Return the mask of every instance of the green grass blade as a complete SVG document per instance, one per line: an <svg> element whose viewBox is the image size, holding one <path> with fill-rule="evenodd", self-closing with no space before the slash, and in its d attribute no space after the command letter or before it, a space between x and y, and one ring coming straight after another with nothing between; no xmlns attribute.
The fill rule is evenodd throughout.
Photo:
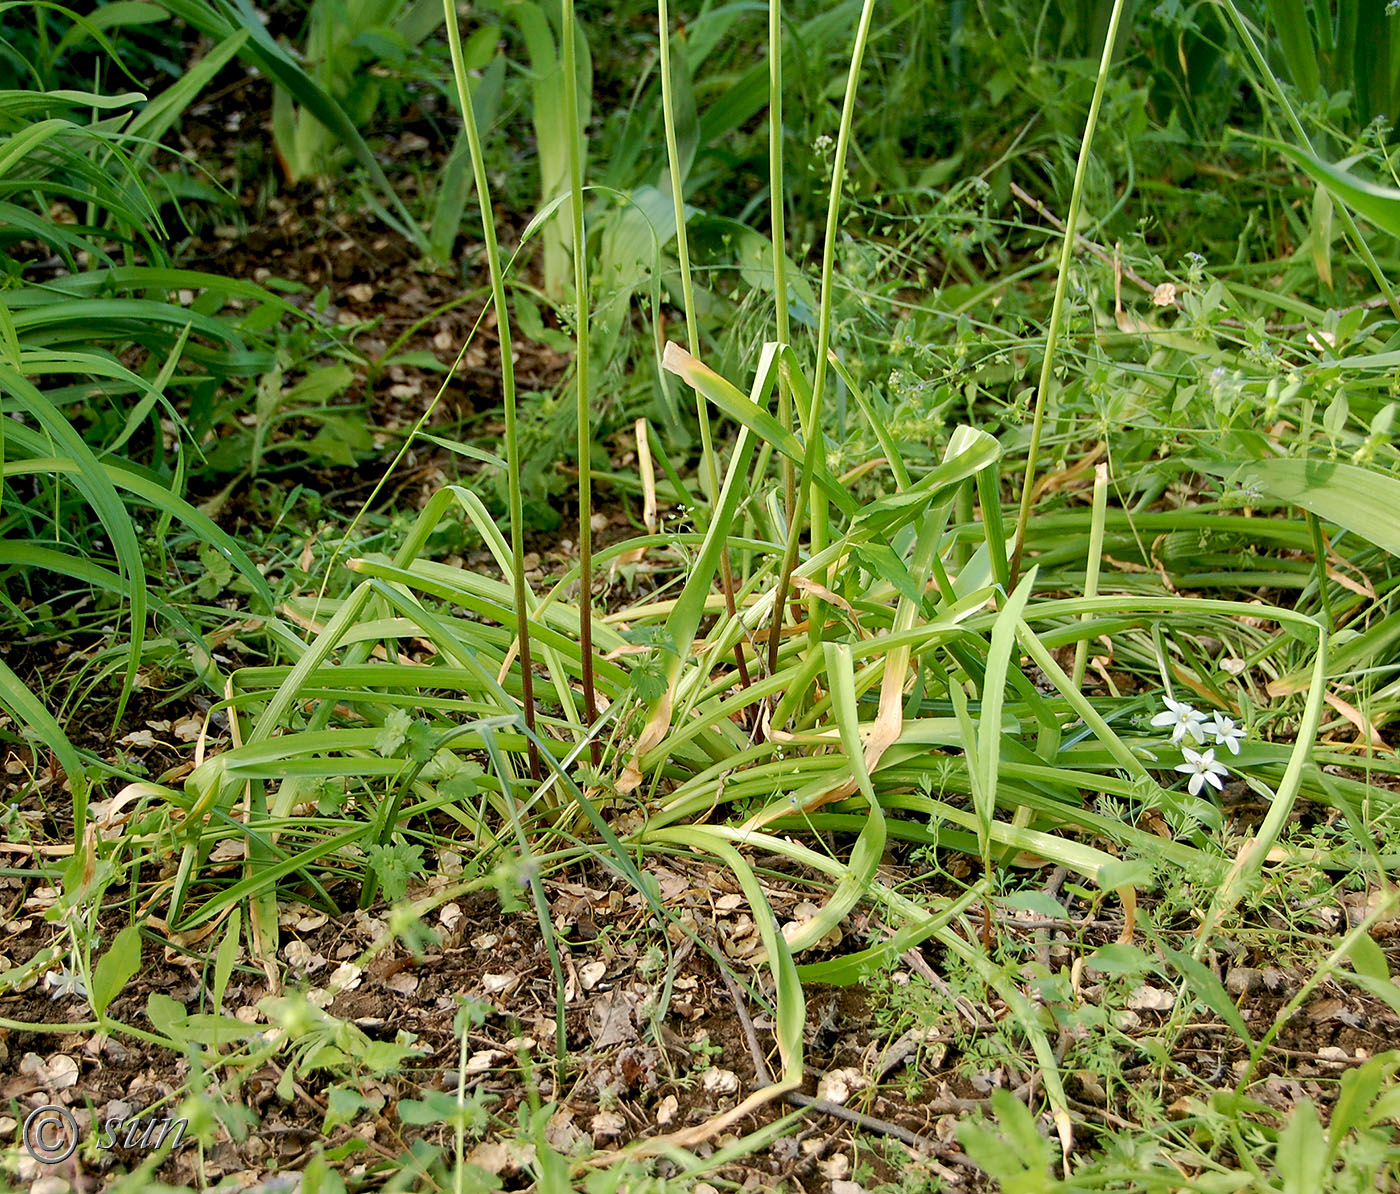
<svg viewBox="0 0 1400 1194"><path fill-rule="evenodd" d="M75 851L81 850L86 821L88 798L88 784L85 770L80 757L60 725L48 710L6 664L0 659L0 704L23 725L28 726L51 751L68 778L74 804Z"/></svg>
<svg viewBox="0 0 1400 1194"><path fill-rule="evenodd" d="M1318 51L1314 41L1307 7L1292 0L1268 0L1268 9L1273 21L1285 62L1294 83L1305 100L1310 101L1316 98L1320 85L1320 75L1318 63Z"/></svg>
<svg viewBox="0 0 1400 1194"><path fill-rule="evenodd" d="M1055 355L1064 313L1064 305L1092 144L1112 61L1125 0L1114 0L1097 76L1078 156L1062 241L1055 288L1041 369L1035 396L1031 435L1017 523L1015 547L1009 571L1009 584L1016 583L1028 527L1046 405L1053 378Z"/></svg>
<svg viewBox="0 0 1400 1194"><path fill-rule="evenodd" d="M1326 162L1311 153L1290 145L1274 143L1275 148L1333 195L1382 231L1392 236L1400 236L1400 190L1380 185L1353 174L1340 165Z"/></svg>
<svg viewBox="0 0 1400 1194"><path fill-rule="evenodd" d="M1007 677L1016 643L1016 633L1034 585L1037 570L1033 567L1002 606L992 630L973 762L980 780L974 791L984 866L990 867L990 830L996 807L1001 751L1001 720Z"/></svg>
<svg viewBox="0 0 1400 1194"><path fill-rule="evenodd" d="M15 395L48 435L64 448L74 465L73 482L90 505L109 536L123 576L128 586L127 597L130 607L131 639L126 672L114 716L114 725L119 725L136 682L145 635L148 594L145 568L134 525L107 472L72 425L38 388L11 366L0 364L0 385Z"/></svg>

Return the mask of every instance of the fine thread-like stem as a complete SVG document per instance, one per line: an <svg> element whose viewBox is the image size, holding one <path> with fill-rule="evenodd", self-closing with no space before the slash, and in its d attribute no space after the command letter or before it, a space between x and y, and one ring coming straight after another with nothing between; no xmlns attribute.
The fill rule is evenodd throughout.
<svg viewBox="0 0 1400 1194"><path fill-rule="evenodd" d="M580 642L586 723L591 728L597 719L592 640L591 455L588 286L583 203L583 169L581 141L585 135L578 122L578 82L574 0L563 0L561 37L565 78L564 95L564 118L567 134L573 249L576 347L575 360L579 525L580 597ZM600 760L600 749L595 737L590 739L590 758L596 767Z"/></svg>
<svg viewBox="0 0 1400 1194"><path fill-rule="evenodd" d="M658 0L659 62L663 103L663 118L676 229L678 262L685 309L688 349L692 356L699 356L700 348L689 256L687 231L675 124L670 55L669 17L667 0ZM718 468L713 443L707 401L698 389L696 399L705 477L712 505L717 499L719 492ZM726 544L720 556L720 579L728 616L733 619L737 614L729 552ZM748 688L750 680L741 642L736 644L734 650L741 685Z"/></svg>
<svg viewBox="0 0 1400 1194"><path fill-rule="evenodd" d="M493 302L496 312L501 364L504 434L507 455L508 511L512 555L513 597L516 608L522 679L522 700L527 731L529 767L532 781L541 779L538 750L535 744L535 713L523 541L523 505L517 424L517 408L512 339L492 203L480 135L469 88L456 13L451 0L444 0L444 14L459 102L461 106L479 203Z"/></svg>
<svg viewBox="0 0 1400 1194"><path fill-rule="evenodd" d="M1047 395L1053 376L1054 356L1061 324L1078 219L1091 148L1117 38L1124 0L1115 0L1107 30L1099 69L1077 160L1061 249L1058 271L1040 376L1036 394L1031 436L1019 510L1014 548L1009 573L1008 592L1016 586L1028 526Z"/></svg>
<svg viewBox="0 0 1400 1194"><path fill-rule="evenodd" d="M781 30L781 0L770 0L768 34L769 76L769 112L770 219L777 340L784 345L790 343L790 320L787 296L783 124ZM791 388L785 363L780 366L778 381L778 418L786 431L793 430ZM796 475L793 462L784 455L781 460L784 506L790 527L794 512Z"/></svg>

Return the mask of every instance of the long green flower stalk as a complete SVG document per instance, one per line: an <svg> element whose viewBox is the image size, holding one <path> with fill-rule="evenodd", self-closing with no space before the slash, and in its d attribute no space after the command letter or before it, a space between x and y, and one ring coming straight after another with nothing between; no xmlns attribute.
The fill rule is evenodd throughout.
<svg viewBox="0 0 1400 1194"><path fill-rule="evenodd" d="M522 676L522 699L526 724L529 730L529 762L532 779L540 778L538 751L534 740L535 720L530 635L528 625L523 540L523 512L512 338L491 197L479 132L472 102L455 9L451 0L442 0L459 102L462 109L480 208L493 301L496 310L501 366L508 481L508 513L510 525L513 589Z"/></svg>
<svg viewBox="0 0 1400 1194"><path fill-rule="evenodd" d="M780 0L770 0L768 34L769 76L769 133L770 219L777 340L784 345L790 343L791 330L787 293L786 266L785 195L783 142L782 57L781 49L782 13ZM793 431L791 386L785 370L780 371L778 383L778 419L787 431ZM792 461L784 456L781 462L785 511L790 525L794 513L796 476Z"/></svg>
<svg viewBox="0 0 1400 1194"><path fill-rule="evenodd" d="M579 128L576 20L573 0L564 0L562 7L562 53L565 76L564 99L564 121L567 132L575 298L578 496L582 676L587 726L592 727L598 719L594 676L592 617L591 470L589 300L583 202L583 130ZM596 767L601 756L597 739L590 739L590 757Z"/></svg>
<svg viewBox="0 0 1400 1194"><path fill-rule="evenodd" d="M813 469L821 457L821 405L828 366L827 354L830 336L835 247L845 169L858 84L874 8L874 0L865 0L860 16L851 60L835 151L824 241L814 383L804 429L807 441L803 472L803 485L799 487L788 530L769 639L769 671L776 671L783 612L796 561L803 514L810 499L813 513L809 547L814 556L827 546L828 502L813 479ZM814 593L809 604L810 637L814 643L821 639L824 602Z"/></svg>
<svg viewBox="0 0 1400 1194"><path fill-rule="evenodd" d="M1063 313L1085 179L1098 117L1117 39L1124 0L1115 0L1106 34L1100 65L1081 143L1070 199L1041 371L1036 393L1031 435L1007 588L1008 593L1015 586L1019 573L1025 538L1028 528L1047 394L1053 379L1053 365Z"/></svg>
<svg viewBox="0 0 1400 1194"><path fill-rule="evenodd" d="M700 347L689 258L688 242L675 122L670 55L669 16L667 0L658 0L659 64L663 101L663 118L676 228L678 261L684 302L687 331L687 346L692 356L699 357ZM719 498L719 476L706 399L697 391L697 414L701 438L703 467L712 505ZM729 552L726 545L720 559L721 586L728 614L732 619L737 614ZM741 643L735 645L734 652L741 684L746 687L751 683Z"/></svg>

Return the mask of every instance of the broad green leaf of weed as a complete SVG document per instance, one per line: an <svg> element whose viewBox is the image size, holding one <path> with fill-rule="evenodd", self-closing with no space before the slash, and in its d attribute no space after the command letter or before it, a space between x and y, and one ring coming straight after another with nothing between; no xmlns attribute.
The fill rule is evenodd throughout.
<svg viewBox="0 0 1400 1194"><path fill-rule="evenodd" d="M423 851L421 846L400 840L388 845L374 843L365 847L369 868L378 879L386 898L393 903L406 897L409 881L423 870Z"/></svg>
<svg viewBox="0 0 1400 1194"><path fill-rule="evenodd" d="M1285 144L1276 144L1275 148L1333 194L1382 231L1392 236L1400 236L1400 190L1379 185L1351 173L1347 168L1354 159L1335 164L1326 162L1301 149Z"/></svg>
<svg viewBox="0 0 1400 1194"><path fill-rule="evenodd" d="M541 1122L535 1135L535 1160L533 1166L536 1175L538 1194L572 1194L573 1189L569 1176L569 1167L564 1157L548 1144L544 1134L546 1125Z"/></svg>
<svg viewBox="0 0 1400 1194"><path fill-rule="evenodd" d="M1295 1109L1279 1135L1276 1150L1276 1168L1282 1180L1282 1194L1313 1194L1327 1187L1325 1179L1329 1169L1329 1155L1328 1142L1312 1099L1304 1099Z"/></svg>
<svg viewBox="0 0 1400 1194"><path fill-rule="evenodd" d="M1187 982L1189 991L1207 1007L1221 1017L1240 1039L1252 1047L1253 1041L1248 1029L1236 1005L1215 973L1203 963L1186 953L1162 944L1163 953Z"/></svg>
<svg viewBox="0 0 1400 1194"><path fill-rule="evenodd" d="M1132 978L1146 975L1157 969L1154 961L1139 947L1125 943L1111 943L1097 949L1086 960L1089 965L1106 973Z"/></svg>
<svg viewBox="0 0 1400 1194"><path fill-rule="evenodd" d="M1027 890L1001 898L998 902L1002 907L1029 912L1040 917L1063 920L1066 916L1065 907L1049 893L1042 890Z"/></svg>
<svg viewBox="0 0 1400 1194"><path fill-rule="evenodd" d="M565 353L573 350L573 338L564 332L545 326L539 306L527 296L522 294L516 294L514 302L514 310L522 335L530 340L540 343L556 352Z"/></svg>
<svg viewBox="0 0 1400 1194"><path fill-rule="evenodd" d="M184 1030L188 1017L188 1012L183 1005L171 997L162 993L156 992L148 995L146 1005L146 1016L156 1031L177 1042L184 1042Z"/></svg>
<svg viewBox="0 0 1400 1194"><path fill-rule="evenodd" d="M430 761L436 752L436 740L431 726L424 720L415 717L404 737L409 759L416 764L422 765Z"/></svg>
<svg viewBox="0 0 1400 1194"><path fill-rule="evenodd" d="M200 576L195 588L200 597L210 600L218 596L228 585L233 578L235 570L233 564L214 546L207 544L200 544L198 551L198 557Z"/></svg>
<svg viewBox="0 0 1400 1194"><path fill-rule="evenodd" d="M1365 933L1358 935L1347 954L1356 972L1381 982L1390 982L1391 972L1384 952L1371 935Z"/></svg>
<svg viewBox="0 0 1400 1194"><path fill-rule="evenodd" d="M93 969L91 984L90 1001L99 1018L104 1016L107 1008L125 986L141 969L141 940L139 930L135 925L128 925L117 934L112 943Z"/></svg>
<svg viewBox="0 0 1400 1194"><path fill-rule="evenodd" d="M1097 879L1100 886L1108 891L1150 886L1154 877L1154 868L1152 862L1145 858L1129 858L1116 860L1103 866L1098 872Z"/></svg>
<svg viewBox="0 0 1400 1194"><path fill-rule="evenodd" d="M463 764L454 772L438 783L438 792L445 799L455 802L464 802L476 796L480 790L478 781L484 773L484 769L477 763L468 762Z"/></svg>
<svg viewBox="0 0 1400 1194"><path fill-rule="evenodd" d="M323 1121L323 1133L328 1134L335 1128L352 1122L361 1111L377 1111L383 1106L384 1100L382 1096L370 1097L347 1085L337 1084L330 1087L326 1094L327 1109ZM402 1122L411 1122L401 1113L405 1100L397 1104Z"/></svg>
<svg viewBox="0 0 1400 1194"><path fill-rule="evenodd" d="M1057 1184L1050 1175L1054 1159L1054 1148L1037 1130L1034 1118L1028 1108L1008 1091L1000 1089L992 1093L991 1102L996 1128L988 1127L984 1122L968 1121L958 1125L956 1135L968 1155L986 1174L999 1183L1003 1194L1043 1194Z"/></svg>
<svg viewBox="0 0 1400 1194"><path fill-rule="evenodd" d="M353 1055L365 1065L376 1076L384 1077L398 1072L409 1060L423 1057L424 1049L411 1043L404 1043L404 1039L392 1041L370 1039L356 1028L352 1042ZM406 1039L412 1035L400 1031L400 1037Z"/></svg>
<svg viewBox="0 0 1400 1194"><path fill-rule="evenodd" d="M353 418L343 415L322 413L314 416L319 425L316 435L298 446L308 456L316 460L349 468L357 464L357 455L373 451L375 434L362 418Z"/></svg>
<svg viewBox="0 0 1400 1194"><path fill-rule="evenodd" d="M381 756L390 757L396 756L405 743L414 720L411 713L405 709L394 709L386 716L384 724L375 741L375 749Z"/></svg>
<svg viewBox="0 0 1400 1194"><path fill-rule="evenodd" d="M1334 1158L1346 1135L1353 1130L1366 1125L1370 1120L1370 1112L1389 1070L1393 1071L1397 1055L1393 1052L1370 1058L1360 1066L1349 1069L1342 1074L1338 1098L1332 1109L1329 1125L1329 1157Z"/></svg>
<svg viewBox="0 0 1400 1194"><path fill-rule="evenodd" d="M471 1136L480 1136L490 1120L485 1105L495 1097L484 1091L475 1091L471 1100L460 1103L455 1091L424 1091L423 1099L403 1099L397 1105L397 1112L401 1121L410 1124L455 1127L459 1122Z"/></svg>
<svg viewBox="0 0 1400 1194"><path fill-rule="evenodd" d="M301 1175L300 1186L300 1194L346 1194L346 1186L340 1173L329 1165L322 1154L318 1150L308 1161Z"/></svg>
<svg viewBox="0 0 1400 1194"><path fill-rule="evenodd" d="M463 1162L453 1172L452 1194L492 1194L501 1189L504 1183L501 1178L479 1165L469 1162Z"/></svg>

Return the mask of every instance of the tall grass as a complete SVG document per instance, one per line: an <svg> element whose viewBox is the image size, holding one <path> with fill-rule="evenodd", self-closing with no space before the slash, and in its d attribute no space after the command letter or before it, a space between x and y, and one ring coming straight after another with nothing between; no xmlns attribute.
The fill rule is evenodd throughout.
<svg viewBox="0 0 1400 1194"><path fill-rule="evenodd" d="M143 168L153 144L241 42L238 37L216 49L207 67L178 82L135 114L130 110L145 97L133 92L114 96L70 90L21 94L0 125L0 188L8 227L2 259L14 277L25 269L7 253L14 240L35 240L66 266L57 277L40 282L22 281L0 294L0 459L3 478L0 532L8 590L16 600L63 575L116 601L126 616L125 663L113 718L119 724L136 685L152 612L209 661L189 620L151 585L144 545L130 510L133 502L195 532L242 573L266 609L273 603L268 585L241 547L180 496L178 486L185 464L162 459L161 418L188 434L173 395L175 385L234 378L271 361L271 353L228 300L301 318L300 311L258 286L169 267L163 256L158 202ZM0 674L0 705L36 730L68 774L74 795L75 848L80 848L87 825L85 767L57 723L7 667ZM87 223L71 229L48 219L48 203L67 203L80 195L87 201ZM203 291L216 301L191 310L174 299L180 289ZM112 253L148 256L151 264L122 264ZM106 442L92 443L94 423ZM136 467L142 453L150 466Z"/></svg>
<svg viewBox="0 0 1400 1194"><path fill-rule="evenodd" d="M579 123L578 90L577 22L572 0L563 0L561 41L564 78L564 121L567 132L567 153L574 287L575 373L578 481L578 540L580 603L580 641L585 718L588 726L590 757L596 766L600 760L600 749L592 734L598 713L594 673L593 632L592 474L591 470L592 424L592 395L588 252L585 228L583 184L586 149L585 134Z"/></svg>
<svg viewBox="0 0 1400 1194"><path fill-rule="evenodd" d="M1099 68L1077 160L1062 244L1039 381L1036 388L1031 433L1016 529L1016 536L1010 568L1010 583L1014 584L1018 576L1031 508L1046 406L1054 374L1055 353L1061 328L1086 174L1089 166L1095 130L1111 65L1124 6L1123 0L1114 0L1110 15Z"/></svg>

